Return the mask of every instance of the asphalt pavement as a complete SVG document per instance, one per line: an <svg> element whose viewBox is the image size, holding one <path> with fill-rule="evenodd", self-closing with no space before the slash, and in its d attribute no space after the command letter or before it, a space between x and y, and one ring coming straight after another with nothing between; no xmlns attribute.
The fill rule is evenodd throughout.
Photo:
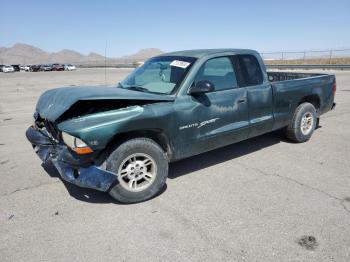
<svg viewBox="0 0 350 262"><path fill-rule="evenodd" d="M130 69L107 69L106 74L104 69L82 69L75 72L51 72L0 74L0 261L222 261L350 261L350 72L334 70L337 78L336 109L322 116L320 125L309 142L301 144L291 143L278 131L171 164L167 186L161 195L147 202L130 205L122 205L114 202L108 194L81 188L62 182L55 170L49 166L43 166L25 138L25 130L33 121L32 116L37 98L46 89L62 86L115 84L129 73Z"/></svg>

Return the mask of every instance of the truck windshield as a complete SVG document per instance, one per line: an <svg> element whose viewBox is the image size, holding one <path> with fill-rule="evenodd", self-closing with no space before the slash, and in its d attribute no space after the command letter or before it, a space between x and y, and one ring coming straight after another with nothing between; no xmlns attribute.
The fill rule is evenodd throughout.
<svg viewBox="0 0 350 262"><path fill-rule="evenodd" d="M170 94L174 93L186 75L196 59L192 57L174 56L158 56L160 57L155 57L148 60L140 67L136 69L121 82L119 83L118 87L128 89L144 92L156 93L165 94Z"/></svg>

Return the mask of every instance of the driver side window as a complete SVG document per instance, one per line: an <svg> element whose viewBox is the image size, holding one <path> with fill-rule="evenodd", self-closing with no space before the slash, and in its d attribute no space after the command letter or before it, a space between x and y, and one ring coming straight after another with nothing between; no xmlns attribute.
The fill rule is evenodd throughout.
<svg viewBox="0 0 350 262"><path fill-rule="evenodd" d="M211 82L214 86L216 91L235 88L237 87L237 82L234 70L232 66L231 60L227 57L217 57L219 58L214 58L207 61L202 66L199 70L195 79L195 84L200 81L205 80Z"/></svg>

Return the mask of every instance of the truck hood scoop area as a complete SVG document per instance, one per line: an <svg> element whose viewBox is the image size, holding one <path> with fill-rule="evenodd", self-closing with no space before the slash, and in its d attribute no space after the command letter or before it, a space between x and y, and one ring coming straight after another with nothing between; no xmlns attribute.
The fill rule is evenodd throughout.
<svg viewBox="0 0 350 262"><path fill-rule="evenodd" d="M46 91L39 99L36 108L36 110L40 117L51 121L62 120L84 115L111 110L123 108L130 106L139 105L141 106L147 104L163 102L169 102L174 101L174 96L168 95L161 95L124 89L113 87L68 87L64 88L57 88Z"/></svg>

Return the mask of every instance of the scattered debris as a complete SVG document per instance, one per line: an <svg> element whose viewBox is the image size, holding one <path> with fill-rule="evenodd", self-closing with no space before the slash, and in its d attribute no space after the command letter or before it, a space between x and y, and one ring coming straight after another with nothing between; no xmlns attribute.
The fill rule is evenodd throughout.
<svg viewBox="0 0 350 262"><path fill-rule="evenodd" d="M3 119L3 121L8 121L13 119L11 118L7 118Z"/></svg>
<svg viewBox="0 0 350 262"><path fill-rule="evenodd" d="M6 145L4 143L0 143L0 146Z"/></svg>
<svg viewBox="0 0 350 262"><path fill-rule="evenodd" d="M350 202L350 197L346 197L345 196L344 201Z"/></svg>
<svg viewBox="0 0 350 262"><path fill-rule="evenodd" d="M0 164L1 165L3 165L9 162L11 160L3 160L5 161L1 161Z"/></svg>
<svg viewBox="0 0 350 262"><path fill-rule="evenodd" d="M157 213L159 211L155 210L150 213Z"/></svg>
<svg viewBox="0 0 350 262"><path fill-rule="evenodd" d="M59 212L57 210L54 214L55 216L59 215Z"/></svg>
<svg viewBox="0 0 350 262"><path fill-rule="evenodd" d="M9 216L8 220L10 220L15 216L13 214Z"/></svg>
<svg viewBox="0 0 350 262"><path fill-rule="evenodd" d="M315 250L318 245L318 243L315 237L313 236L307 236L305 235L298 239L297 242L300 246L308 250Z"/></svg>

